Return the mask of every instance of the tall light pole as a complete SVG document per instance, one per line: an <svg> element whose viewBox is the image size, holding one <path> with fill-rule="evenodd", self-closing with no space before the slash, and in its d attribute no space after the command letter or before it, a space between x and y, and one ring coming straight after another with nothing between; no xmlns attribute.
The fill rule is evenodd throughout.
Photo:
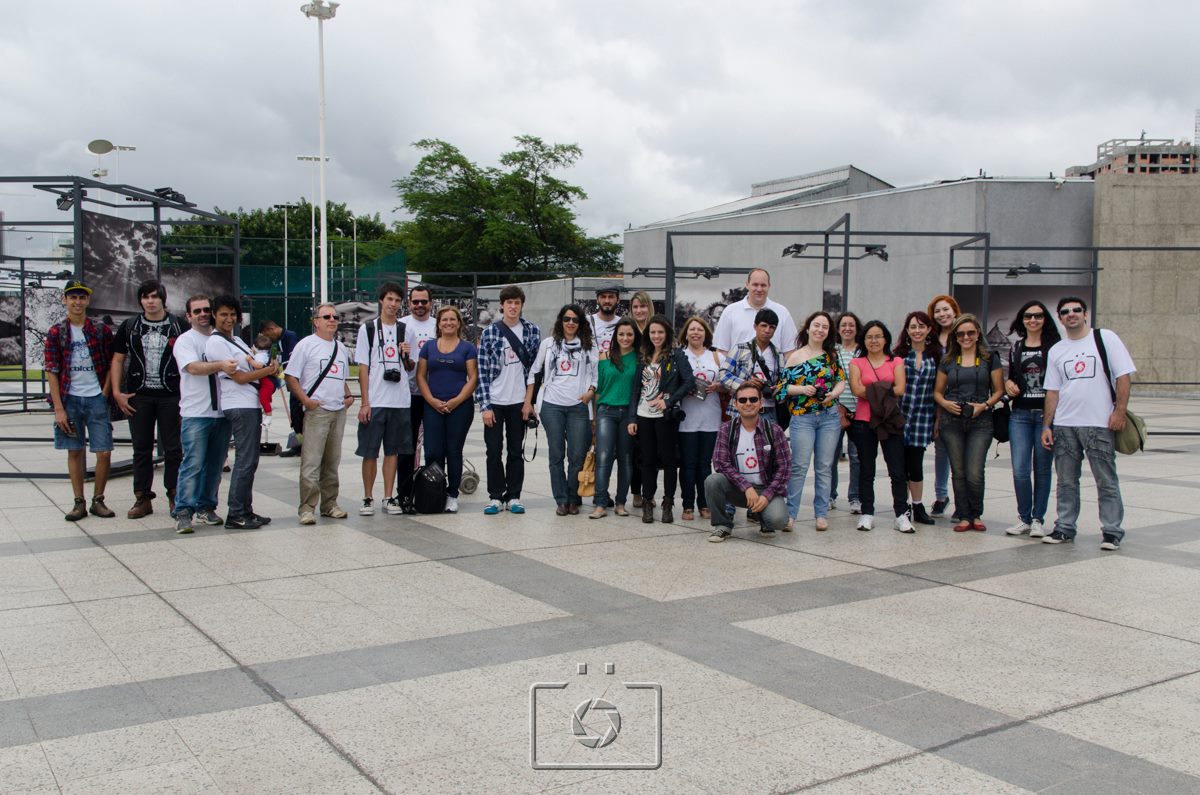
<svg viewBox="0 0 1200 795"><path fill-rule="evenodd" d="M318 25L319 72L319 158L318 167L320 178L320 201L321 205L320 248L321 279L320 298L321 302L328 301L328 277L326 187L325 164L325 96L324 75L323 22L334 17L339 3L322 0L313 0L300 7L302 12L309 18L316 18Z"/></svg>
<svg viewBox="0 0 1200 795"><path fill-rule="evenodd" d="M312 298L312 309L316 308L317 287L316 272L316 222L315 218L316 210L315 200L310 199L310 294ZM313 162L314 166L313 175L313 186L315 194L317 175L317 166L330 158L326 157L323 160L317 156L296 156L297 161ZM322 226L321 239L323 248L325 237L324 229L325 211L325 203L322 198Z"/></svg>
<svg viewBox="0 0 1200 795"><path fill-rule="evenodd" d="M288 276L288 211L299 206L289 203L273 205L273 208L282 210L284 223L284 276L283 280L284 298L284 321L281 325L285 328L288 328L288 305L289 299Z"/></svg>

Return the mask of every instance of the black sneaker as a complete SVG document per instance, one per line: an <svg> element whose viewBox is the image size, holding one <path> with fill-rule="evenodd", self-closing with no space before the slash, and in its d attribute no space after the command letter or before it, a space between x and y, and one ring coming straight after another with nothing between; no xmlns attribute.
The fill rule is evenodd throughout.
<svg viewBox="0 0 1200 795"><path fill-rule="evenodd" d="M931 515L935 517L943 516L946 508L948 507L949 501L948 499L936 499L932 506Z"/></svg>
<svg viewBox="0 0 1200 795"><path fill-rule="evenodd" d="M1056 544L1069 543L1073 542L1074 538L1066 536L1065 534L1059 531L1055 531L1041 539L1044 544Z"/></svg>
<svg viewBox="0 0 1200 795"><path fill-rule="evenodd" d="M746 515L747 517L747 521L753 523L761 523L761 514L758 512L750 511L748 510Z"/></svg>
<svg viewBox="0 0 1200 795"><path fill-rule="evenodd" d="M208 525L218 526L223 524L224 520L211 509L203 509L195 513L193 520L195 522L199 522Z"/></svg>
<svg viewBox="0 0 1200 795"><path fill-rule="evenodd" d="M1106 551L1117 551L1120 547L1120 541L1116 536L1109 534L1103 534L1103 539L1100 548Z"/></svg>
<svg viewBox="0 0 1200 795"><path fill-rule="evenodd" d="M760 524L760 528L759 533L761 536L772 537L776 535L775 530L768 527L764 524Z"/></svg>
<svg viewBox="0 0 1200 795"><path fill-rule="evenodd" d="M709 542L718 543L722 542L732 535L732 531L730 528L722 526L716 526L713 530L708 539Z"/></svg>
<svg viewBox="0 0 1200 795"><path fill-rule="evenodd" d="M271 518L256 514L252 512L251 517L258 522L260 526L265 526L270 524L272 520Z"/></svg>
<svg viewBox="0 0 1200 795"><path fill-rule="evenodd" d="M263 526L253 515L246 517L235 517L231 516L226 519L224 526L230 529L257 529Z"/></svg>

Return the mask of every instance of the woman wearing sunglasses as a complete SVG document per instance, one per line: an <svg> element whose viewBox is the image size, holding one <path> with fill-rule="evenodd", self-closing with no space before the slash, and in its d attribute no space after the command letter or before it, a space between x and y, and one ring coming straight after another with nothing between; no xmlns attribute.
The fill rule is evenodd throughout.
<svg viewBox="0 0 1200 795"><path fill-rule="evenodd" d="M1049 500L1053 454L1040 444L1045 396L1044 382L1049 350L1061 337L1046 305L1033 299L1020 308L1009 330L1021 337L1010 350L1009 377L1005 384L1005 392L1012 400L1009 428L1013 478L1019 522L1005 530L1008 535L1028 534L1033 538L1045 537L1044 522Z"/></svg>
<svg viewBox="0 0 1200 795"><path fill-rule="evenodd" d="M543 383L537 398L537 412L546 432L552 493L556 503L556 515L578 514L582 500L578 493L578 475L591 444L591 402L596 393L598 374L598 356L593 344L592 329L581 306L569 303L560 309L551 335L542 340L528 376L528 383L533 384L538 373L543 374Z"/></svg>
<svg viewBox="0 0 1200 795"><path fill-rule="evenodd" d="M1003 395L1000 357L986 347L979 321L970 313L956 318L950 330L948 349L940 365L934 387L934 399L940 408L939 435L949 456L955 505L955 532L986 531L986 526L981 519L984 497L984 467L993 432L991 410Z"/></svg>
<svg viewBox="0 0 1200 795"><path fill-rule="evenodd" d="M435 463L446 468L447 480L447 499L445 511L452 514L458 511L459 488L462 478L465 441L474 416L473 392L477 383L478 352L476 346L464 340L464 319L456 306L445 306L438 310L436 317L438 337L421 348L417 364L417 384L427 406L424 418L424 448L427 465Z"/></svg>

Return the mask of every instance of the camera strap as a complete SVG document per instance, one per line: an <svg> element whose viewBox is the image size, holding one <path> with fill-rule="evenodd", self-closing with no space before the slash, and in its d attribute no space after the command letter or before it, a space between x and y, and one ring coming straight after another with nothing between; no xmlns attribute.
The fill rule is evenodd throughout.
<svg viewBox="0 0 1200 795"><path fill-rule="evenodd" d="M533 427L534 433L533 454L526 458L526 445L529 428L527 424L523 432L521 451L522 458L526 463L531 462L536 459L538 443L538 424Z"/></svg>
<svg viewBox="0 0 1200 795"><path fill-rule="evenodd" d="M502 320L498 324L499 330L522 363L526 375L534 360L534 356L530 353L521 340L518 339L512 329Z"/></svg>
<svg viewBox="0 0 1200 795"><path fill-rule="evenodd" d="M378 335L382 340L383 336L382 325L378 317L367 324L366 329L368 344L368 367L371 365L369 360L373 358L373 353L376 335L376 330L378 327ZM399 352L399 345L405 341L406 327L403 321L398 321L394 326L396 333L397 357L397 365L402 364ZM386 356L380 356L384 364L386 364Z"/></svg>

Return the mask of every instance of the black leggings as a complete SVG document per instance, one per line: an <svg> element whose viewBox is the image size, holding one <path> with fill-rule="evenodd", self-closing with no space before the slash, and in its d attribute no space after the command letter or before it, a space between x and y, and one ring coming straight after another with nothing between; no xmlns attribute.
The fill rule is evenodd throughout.
<svg viewBox="0 0 1200 795"><path fill-rule="evenodd" d="M657 487L657 476L660 469L663 473L663 501L672 501L675 495L678 475L677 463L678 431L678 422L661 417L651 418L638 416L637 421L637 435L640 459L642 498L648 500L654 498Z"/></svg>
<svg viewBox="0 0 1200 795"><path fill-rule="evenodd" d="M907 511L907 485L905 479L905 453L902 434L891 434L881 441L866 421L854 420L851 425L850 435L859 452L860 480L859 488L863 515L875 515L874 484L878 451L881 447L889 476L895 515L899 516Z"/></svg>
<svg viewBox="0 0 1200 795"><path fill-rule="evenodd" d="M917 483L923 481L923 458L926 447L910 446L904 446L904 465L907 481Z"/></svg>

